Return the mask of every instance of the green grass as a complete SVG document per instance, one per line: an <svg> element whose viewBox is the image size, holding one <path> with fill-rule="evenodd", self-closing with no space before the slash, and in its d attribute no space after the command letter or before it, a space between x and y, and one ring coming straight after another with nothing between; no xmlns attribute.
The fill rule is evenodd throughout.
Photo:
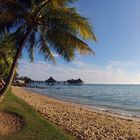
<svg viewBox="0 0 140 140"><path fill-rule="evenodd" d="M40 115L40 114L27 104L25 102L18 98L9 91L4 99L0 104L0 111L6 111L15 113L23 117L23 118L26 123L25 127L18 132L14 134L9 134L1 136L0 135L0 140L75 140L77 139L67 134L62 129L55 125L49 122Z"/></svg>

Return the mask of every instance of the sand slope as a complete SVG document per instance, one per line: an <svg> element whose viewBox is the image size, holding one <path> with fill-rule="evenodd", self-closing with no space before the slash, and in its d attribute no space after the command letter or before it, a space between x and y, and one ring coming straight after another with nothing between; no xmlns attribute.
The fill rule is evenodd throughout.
<svg viewBox="0 0 140 140"><path fill-rule="evenodd" d="M38 111L47 119L56 124L57 124L70 133L76 136L81 140L140 140L140 121L136 120L127 119L123 118L113 115L102 112L99 112L95 110L92 110L81 107L75 104L57 100L44 95L35 94L18 87L13 87L12 89L15 95L19 97L32 106Z"/></svg>

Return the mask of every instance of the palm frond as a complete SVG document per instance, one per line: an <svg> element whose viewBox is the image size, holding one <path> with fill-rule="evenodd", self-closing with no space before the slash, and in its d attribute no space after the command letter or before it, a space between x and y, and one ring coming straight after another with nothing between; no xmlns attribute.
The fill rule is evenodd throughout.
<svg viewBox="0 0 140 140"><path fill-rule="evenodd" d="M84 42L75 36L71 34L68 32L64 32L61 30L59 30L55 28L56 29L51 29L47 35L46 34L46 38L47 40L56 51L56 52L60 54L58 55L64 56L62 57L68 61L73 60L74 56L74 52L77 50L81 55L92 54L94 54L94 51Z"/></svg>
<svg viewBox="0 0 140 140"><path fill-rule="evenodd" d="M16 39L16 43L15 48L18 48L25 32L29 28L31 32L30 33L27 39L25 39L23 45L26 46L30 60L33 61L34 57L34 50L36 46L39 48L39 52L47 59L45 60L51 60L55 63L54 57L51 51L52 48L67 61L70 61L74 59L76 49L81 55L90 54L94 54L93 50L83 41L90 39L97 41L93 31L88 19L84 18L80 14L76 12L75 8L69 8L68 4L73 2L76 0L24 0L10 0L4 1L6 0L0 0L0 34L6 30L10 33L13 26L15 31L12 30Z"/></svg>
<svg viewBox="0 0 140 140"><path fill-rule="evenodd" d="M72 30L76 32L79 37L81 37L86 40L89 39L94 39L96 42L96 38L92 30L92 28L90 24L87 19L81 16L76 12L74 8L54 8L49 10L47 9L46 11L42 12L42 17L40 19L40 24L42 21L42 24L46 23L46 25L49 24L49 25L53 25L57 26L56 22L58 22L62 24L64 24L70 27L71 29ZM48 19L46 18L47 16L48 18Z"/></svg>
<svg viewBox="0 0 140 140"><path fill-rule="evenodd" d="M12 64L15 53L15 47L14 49L15 42L13 36L10 35L12 34L7 34L1 38L0 41L0 78L1 76L4 77L8 74L10 67L11 69L11 64Z"/></svg>
<svg viewBox="0 0 140 140"><path fill-rule="evenodd" d="M5 31L10 32L11 30L11 28L15 28L22 24L24 20L22 19L25 18L27 16L27 12L23 5L22 5L19 3L15 1L11 0L1 0L0 3L0 33L5 32Z"/></svg>
<svg viewBox="0 0 140 140"><path fill-rule="evenodd" d="M36 39L35 34L35 32L31 32L26 42L27 42L26 47L27 52L30 60L32 63L34 60L34 52Z"/></svg>
<svg viewBox="0 0 140 140"><path fill-rule="evenodd" d="M64 58L64 60L69 61L73 60L75 55L74 49L74 45L73 47L69 42L69 45L67 41L66 43L65 36L59 32L56 32L56 30L52 31L54 30L49 31L51 32L47 32L49 33L45 35L45 39L46 39L48 43L49 41L50 46L54 49L54 51Z"/></svg>
<svg viewBox="0 0 140 140"><path fill-rule="evenodd" d="M41 32L38 38L38 43L37 41L38 46L37 44L39 51L39 53L43 55L45 59L45 60L50 61L52 61L55 65L56 61L55 63L55 59L53 55L53 54L50 49L49 46L44 37L43 32Z"/></svg>

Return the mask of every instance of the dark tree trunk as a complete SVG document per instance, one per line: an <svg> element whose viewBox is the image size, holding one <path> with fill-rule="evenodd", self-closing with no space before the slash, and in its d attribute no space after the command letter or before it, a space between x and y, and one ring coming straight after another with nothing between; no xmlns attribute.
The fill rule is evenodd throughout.
<svg viewBox="0 0 140 140"><path fill-rule="evenodd" d="M11 67L8 78L7 79L6 83L2 90L0 92L0 103L4 97L6 93L9 89L13 80L14 75L15 73L16 67L18 60L18 59L20 56L22 52L24 45L25 41L27 38L30 32L30 29L28 29L23 36L19 43L19 46L16 53Z"/></svg>

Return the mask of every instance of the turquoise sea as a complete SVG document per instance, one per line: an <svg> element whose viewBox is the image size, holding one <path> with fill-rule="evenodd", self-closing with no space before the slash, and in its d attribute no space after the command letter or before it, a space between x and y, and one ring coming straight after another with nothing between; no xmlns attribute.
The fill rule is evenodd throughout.
<svg viewBox="0 0 140 140"><path fill-rule="evenodd" d="M87 106L85 107L95 108L97 109L115 113L123 115L130 116L140 117L140 85L114 85L94 84L86 84L78 86L79 85L55 85L49 86L44 84L46 83L38 84L40 83L36 83L37 86L44 87L43 89L37 88L26 88L31 91L36 92L39 94L45 94L51 97L52 97L63 100L69 101L80 104Z"/></svg>

